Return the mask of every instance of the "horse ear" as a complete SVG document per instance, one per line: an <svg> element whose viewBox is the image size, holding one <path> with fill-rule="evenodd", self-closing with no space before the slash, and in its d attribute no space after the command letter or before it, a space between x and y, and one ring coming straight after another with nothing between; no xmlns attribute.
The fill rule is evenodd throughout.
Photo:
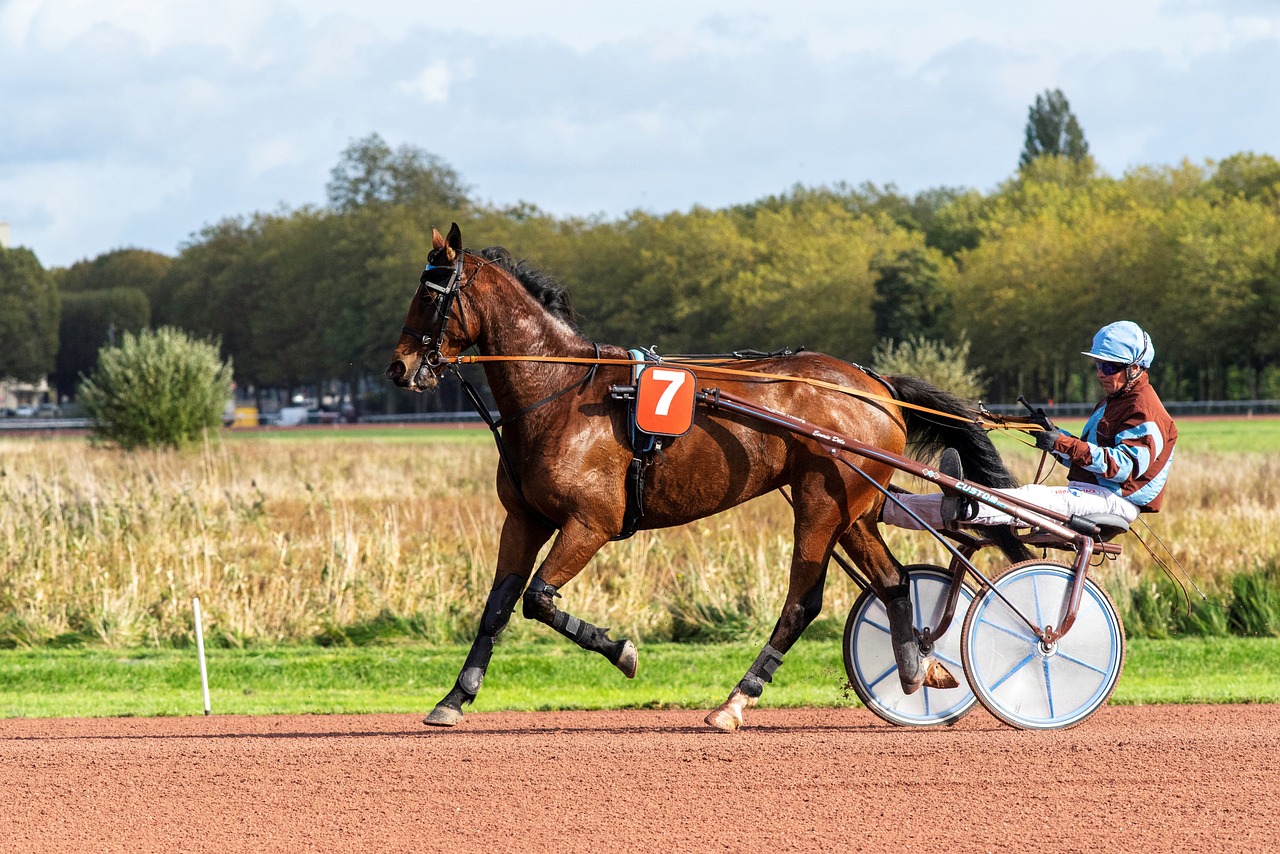
<svg viewBox="0 0 1280 854"><path fill-rule="evenodd" d="M433 250L437 251L443 249L445 246L445 239L434 226L432 229Z"/></svg>
<svg viewBox="0 0 1280 854"><path fill-rule="evenodd" d="M462 244L460 228L456 222L451 224L447 239L447 243L450 249L450 257L455 259L462 250Z"/></svg>

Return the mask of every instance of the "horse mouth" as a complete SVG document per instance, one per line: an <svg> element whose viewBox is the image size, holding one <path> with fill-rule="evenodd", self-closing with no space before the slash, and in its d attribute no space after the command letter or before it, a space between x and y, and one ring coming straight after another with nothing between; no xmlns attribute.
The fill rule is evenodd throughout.
<svg viewBox="0 0 1280 854"><path fill-rule="evenodd" d="M439 380L435 373L430 367L425 360L421 360L416 371L406 385L409 390L420 393L434 389L438 384Z"/></svg>
<svg viewBox="0 0 1280 854"><path fill-rule="evenodd" d="M438 378L424 359L420 360L416 369L411 375L403 361L395 360L388 368L385 373L386 377L396 386L412 391L421 393L435 388L438 384Z"/></svg>

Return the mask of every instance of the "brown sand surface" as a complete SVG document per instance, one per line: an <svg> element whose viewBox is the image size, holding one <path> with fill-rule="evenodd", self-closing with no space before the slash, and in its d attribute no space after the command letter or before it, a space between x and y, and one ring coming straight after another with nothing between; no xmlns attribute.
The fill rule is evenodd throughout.
<svg viewBox="0 0 1280 854"><path fill-rule="evenodd" d="M471 714L454 730L427 729L413 715L0 720L0 852L271 851L647 852L744 851L1099 851L1280 852L1280 706L1107 707L1075 729L1059 732L1016 732L977 709L950 729L891 728L862 709L750 710L745 729L730 735L705 728L697 711Z"/></svg>

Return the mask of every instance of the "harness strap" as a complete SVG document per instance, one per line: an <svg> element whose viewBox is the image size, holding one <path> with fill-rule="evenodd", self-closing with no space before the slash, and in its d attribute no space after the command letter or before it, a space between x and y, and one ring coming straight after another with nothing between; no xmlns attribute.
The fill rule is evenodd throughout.
<svg viewBox="0 0 1280 854"><path fill-rule="evenodd" d="M513 485L524 508L551 529L559 527L530 503L524 493L520 478L501 433L501 427L577 388L580 393L592 384L598 369L600 349L599 344L593 343L596 357L581 380L577 381L507 417L493 418L475 386L455 368L455 373L473 408L486 424L494 437L502 467Z"/></svg>
<svg viewBox="0 0 1280 854"><path fill-rule="evenodd" d="M598 343L593 342L596 357L588 362L590 366L582 378L539 400L521 409L509 416L500 418L493 422L494 427L500 427L525 415L557 399L575 388L581 393L592 384L600 364L605 362L599 358L600 348Z"/></svg>
<svg viewBox="0 0 1280 854"><path fill-rule="evenodd" d="M911 409L952 420L964 422L986 429L1006 429L1035 432L1041 429L1038 425L1018 422L1009 418L992 418L979 411L974 411L972 416L963 416L877 394L873 394L847 386L813 378L729 368L718 365L700 364L695 360L687 362L667 357L669 363L682 365L697 373L702 372L776 382L795 382L838 392L869 401ZM449 362L457 364L510 361L604 365L636 365L638 360L545 356L472 355L455 357Z"/></svg>

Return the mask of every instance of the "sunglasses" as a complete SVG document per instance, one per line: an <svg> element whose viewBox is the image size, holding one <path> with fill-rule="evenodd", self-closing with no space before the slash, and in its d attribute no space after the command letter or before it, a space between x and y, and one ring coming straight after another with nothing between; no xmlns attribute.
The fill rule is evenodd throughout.
<svg viewBox="0 0 1280 854"><path fill-rule="evenodd" d="M1127 366L1119 363L1100 361L1095 361L1095 365L1098 372L1104 376L1111 376L1124 370Z"/></svg>

